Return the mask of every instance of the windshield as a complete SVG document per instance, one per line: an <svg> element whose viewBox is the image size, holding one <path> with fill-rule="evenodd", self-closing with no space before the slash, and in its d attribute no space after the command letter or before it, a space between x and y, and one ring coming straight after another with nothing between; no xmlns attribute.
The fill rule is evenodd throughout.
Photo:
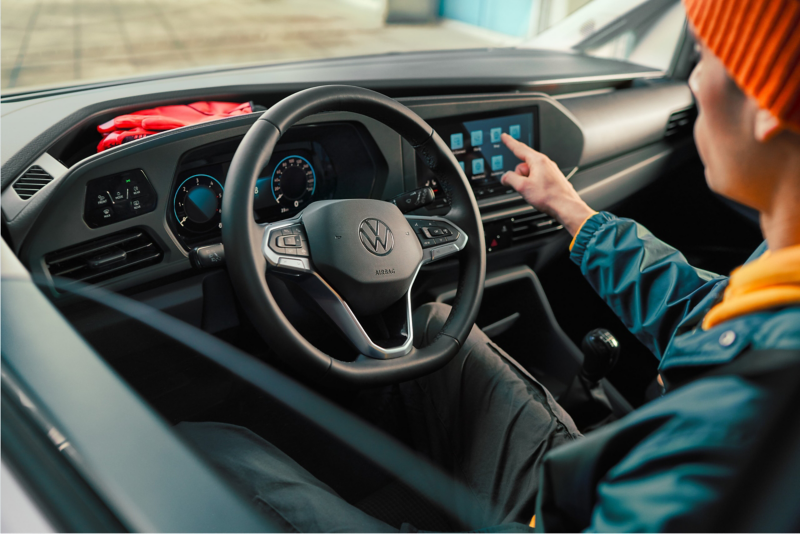
<svg viewBox="0 0 800 534"><path fill-rule="evenodd" d="M599 56L623 59L662 69L668 64L683 25L683 13L677 0L517 0L502 2L494 0L37 0L1 0L0 5L2 25L2 90L4 94L55 86L76 85L196 69L402 52L514 46L563 49ZM639 13L633 20L619 20L630 12ZM649 6L644 14L635 11Z"/></svg>

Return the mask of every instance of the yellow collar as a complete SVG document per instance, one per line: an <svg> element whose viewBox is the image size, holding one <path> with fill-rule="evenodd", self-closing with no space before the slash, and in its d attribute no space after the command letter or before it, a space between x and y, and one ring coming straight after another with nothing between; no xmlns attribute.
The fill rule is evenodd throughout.
<svg viewBox="0 0 800 534"><path fill-rule="evenodd" d="M702 327L706 330L733 318L763 310L796 304L800 304L800 244L773 252L768 251L758 259L733 271L722 301L711 309L704 319Z"/></svg>

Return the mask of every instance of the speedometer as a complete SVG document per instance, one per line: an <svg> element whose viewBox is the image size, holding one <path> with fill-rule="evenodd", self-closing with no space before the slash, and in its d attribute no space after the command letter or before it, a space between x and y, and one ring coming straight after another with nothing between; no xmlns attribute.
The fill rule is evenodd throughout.
<svg viewBox="0 0 800 534"><path fill-rule="evenodd" d="M284 158L277 164L272 176L271 185L274 198L282 207L281 212L302 208L311 200L316 188L316 175L313 166L305 157L293 155Z"/></svg>
<svg viewBox="0 0 800 534"><path fill-rule="evenodd" d="M223 192L223 187L217 179L207 174L196 174L184 180L179 186L173 199L173 207L174 215L180 227L195 233L202 233L221 227L220 209Z"/></svg>

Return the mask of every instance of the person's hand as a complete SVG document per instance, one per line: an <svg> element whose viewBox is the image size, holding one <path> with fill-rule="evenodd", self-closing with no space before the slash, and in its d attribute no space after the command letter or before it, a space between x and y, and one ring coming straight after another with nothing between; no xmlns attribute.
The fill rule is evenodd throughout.
<svg viewBox="0 0 800 534"><path fill-rule="evenodd" d="M504 185L510 186L523 196L525 200L535 208L555 218L574 236L585 220L596 213L581 198L554 162L545 155L514 139L509 135L504 133L501 140L522 161L515 169L504 174L501 181Z"/></svg>

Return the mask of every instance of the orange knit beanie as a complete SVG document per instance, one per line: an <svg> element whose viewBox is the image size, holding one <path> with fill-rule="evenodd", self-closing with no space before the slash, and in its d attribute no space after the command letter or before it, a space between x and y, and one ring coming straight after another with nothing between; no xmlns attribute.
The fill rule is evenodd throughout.
<svg viewBox="0 0 800 534"><path fill-rule="evenodd" d="M768 110L786 126L800 133L800 0L684 0L687 16L694 28L696 36L721 60L738 86L764 109Z"/></svg>

